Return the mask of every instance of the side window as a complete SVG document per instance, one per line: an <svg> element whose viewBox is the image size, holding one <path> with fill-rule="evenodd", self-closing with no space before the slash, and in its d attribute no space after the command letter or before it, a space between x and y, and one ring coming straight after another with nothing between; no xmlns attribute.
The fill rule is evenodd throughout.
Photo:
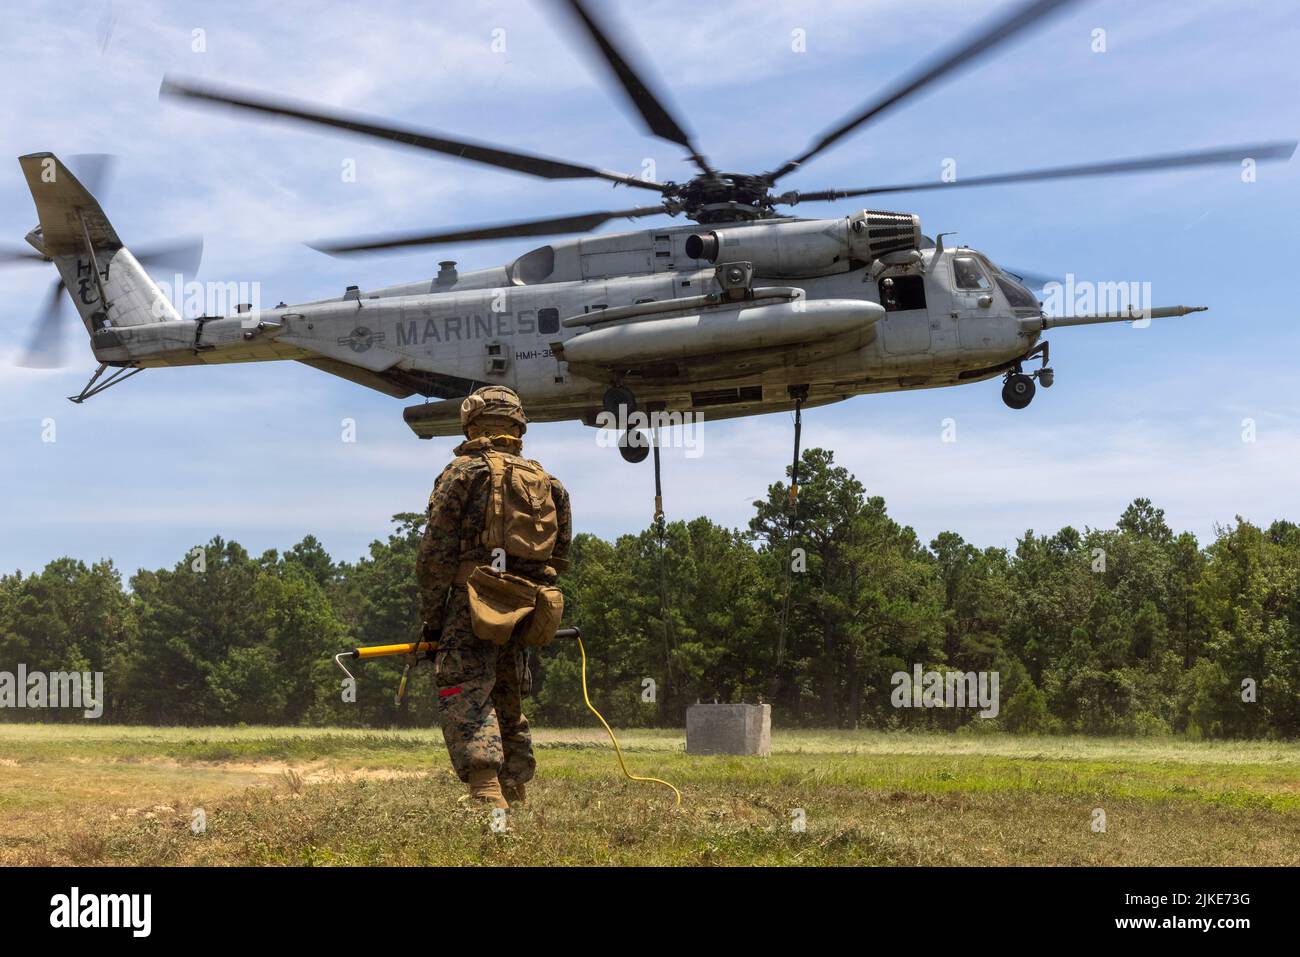
<svg viewBox="0 0 1300 957"><path fill-rule="evenodd" d="M952 261L954 280L957 289L973 291L988 291L991 287L989 281L976 260L969 256L955 256Z"/></svg>
<svg viewBox="0 0 1300 957"><path fill-rule="evenodd" d="M919 276L905 276L888 277L881 279L879 283L880 302L888 312L924 309L926 305L923 277Z"/></svg>
<svg viewBox="0 0 1300 957"><path fill-rule="evenodd" d="M537 328L539 334L556 334L559 330L559 316L558 309L554 308L543 308L538 310L537 317Z"/></svg>

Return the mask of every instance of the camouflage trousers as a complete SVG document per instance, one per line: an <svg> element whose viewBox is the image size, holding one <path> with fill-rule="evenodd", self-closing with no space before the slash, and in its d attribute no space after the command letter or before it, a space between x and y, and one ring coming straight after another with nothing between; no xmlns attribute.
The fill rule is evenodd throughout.
<svg viewBox="0 0 1300 957"><path fill-rule="evenodd" d="M494 645L473 635L466 587L453 586L445 613L443 630L434 661L440 723L454 770L462 781L468 781L471 769L492 767L504 783L525 783L534 776L535 764L528 722L522 711L522 698L529 693L531 681L525 648L514 639L503 645Z"/></svg>

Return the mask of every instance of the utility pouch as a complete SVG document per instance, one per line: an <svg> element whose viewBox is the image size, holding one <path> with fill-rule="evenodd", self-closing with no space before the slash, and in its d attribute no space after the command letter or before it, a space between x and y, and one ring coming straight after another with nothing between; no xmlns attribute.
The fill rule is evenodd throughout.
<svg viewBox="0 0 1300 957"><path fill-rule="evenodd" d="M539 586L524 578L504 572L498 572L485 564L474 568L466 581L472 628L476 637L496 645L502 645L509 641L516 628L533 612L537 604Z"/></svg>
<svg viewBox="0 0 1300 957"><path fill-rule="evenodd" d="M553 639L562 619L564 606L564 596L560 589L549 585L540 585L536 587L534 611L522 627L521 640L526 647L545 647Z"/></svg>

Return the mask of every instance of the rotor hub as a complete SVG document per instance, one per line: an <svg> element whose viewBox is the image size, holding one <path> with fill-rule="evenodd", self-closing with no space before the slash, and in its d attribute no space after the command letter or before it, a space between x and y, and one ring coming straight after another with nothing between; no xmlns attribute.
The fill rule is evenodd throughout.
<svg viewBox="0 0 1300 957"><path fill-rule="evenodd" d="M688 218L704 224L748 221L775 216L774 201L767 180L762 176L738 173L719 173L715 175L701 175L675 187L671 196Z"/></svg>

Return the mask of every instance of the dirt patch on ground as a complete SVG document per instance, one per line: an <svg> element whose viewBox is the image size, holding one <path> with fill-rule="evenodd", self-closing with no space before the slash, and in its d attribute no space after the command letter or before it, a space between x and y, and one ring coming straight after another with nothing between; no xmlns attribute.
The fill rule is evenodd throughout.
<svg viewBox="0 0 1300 957"><path fill-rule="evenodd" d="M144 765L180 771L199 770L230 774L253 775L282 782L296 776L305 784L333 783L360 780L384 781L425 777L431 773L431 769L419 770L384 768L340 768L325 761L303 762L290 762L278 760L252 761L178 761L171 759L148 759L129 762L135 765ZM256 783L274 783L269 781Z"/></svg>
<svg viewBox="0 0 1300 957"><path fill-rule="evenodd" d="M4 757L7 779L0 784L0 866L44 864L91 864L103 862L107 837L122 827L179 826L186 835L196 808L209 810L252 790L270 795L273 801L305 805L314 801L315 787L363 781L386 783L424 779L435 773L430 769L336 767L325 761L179 761L165 757L130 760L70 761L60 769L28 766ZM43 789L48 792L42 800L27 803L23 796Z"/></svg>

